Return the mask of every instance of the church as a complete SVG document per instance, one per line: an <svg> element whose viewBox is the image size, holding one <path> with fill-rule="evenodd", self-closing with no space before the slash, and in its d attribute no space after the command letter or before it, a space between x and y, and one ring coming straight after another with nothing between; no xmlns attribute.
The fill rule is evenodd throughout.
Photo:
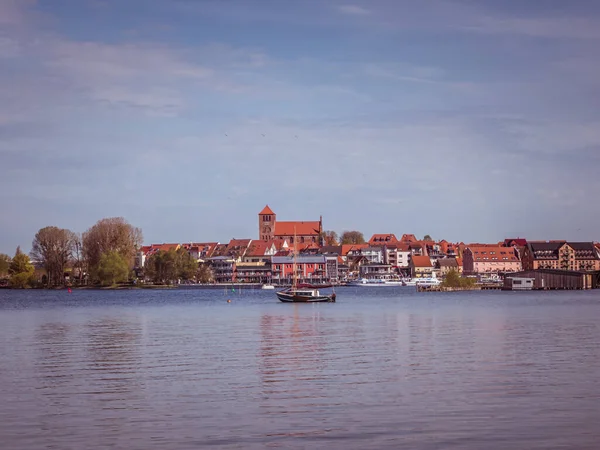
<svg viewBox="0 0 600 450"><path fill-rule="evenodd" d="M296 242L300 244L307 243L305 244L314 243L321 246L320 237L323 231L322 224L322 215L318 221L277 221L275 214L268 205L258 214L259 239L265 241L282 241L287 240L289 244L294 244L294 235L296 235Z"/></svg>

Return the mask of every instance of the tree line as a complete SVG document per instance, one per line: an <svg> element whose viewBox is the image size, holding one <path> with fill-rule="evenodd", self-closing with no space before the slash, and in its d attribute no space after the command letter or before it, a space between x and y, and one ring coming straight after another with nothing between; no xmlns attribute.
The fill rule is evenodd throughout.
<svg viewBox="0 0 600 450"><path fill-rule="evenodd" d="M13 258L3 254L0 255L0 276L8 276L12 287L22 288L35 286L39 284L49 287L63 286L65 282L65 272L70 268L72 280L79 283L102 284L113 284L126 281L131 277L136 253L142 243L143 238L141 229L134 227L121 217L101 219L84 233L79 234L67 229L51 226L41 228L34 237L29 255L24 254L18 246ZM35 274L35 266L43 268L45 273L39 281Z"/></svg>

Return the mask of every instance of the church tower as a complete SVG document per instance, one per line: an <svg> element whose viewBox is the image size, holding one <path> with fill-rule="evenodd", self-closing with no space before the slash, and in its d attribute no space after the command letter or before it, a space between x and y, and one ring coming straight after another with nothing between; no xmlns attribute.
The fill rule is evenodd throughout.
<svg viewBox="0 0 600 450"><path fill-rule="evenodd" d="M258 222L259 230L259 239L264 241L273 240L275 231L276 215L269 207L267 204L263 209L258 215L259 224Z"/></svg>

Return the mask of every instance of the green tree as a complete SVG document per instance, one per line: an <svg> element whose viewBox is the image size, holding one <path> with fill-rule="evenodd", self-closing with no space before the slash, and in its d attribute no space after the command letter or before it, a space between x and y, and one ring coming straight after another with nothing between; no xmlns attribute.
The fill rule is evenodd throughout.
<svg viewBox="0 0 600 450"><path fill-rule="evenodd" d="M129 268L133 268L135 255L143 240L141 229L132 226L123 217L115 217L102 219L84 233L82 237L83 247L83 255L92 279L98 280L97 272L99 263L101 258L105 253L112 252L116 252L122 256L127 263Z"/></svg>
<svg viewBox="0 0 600 450"><path fill-rule="evenodd" d="M176 270L178 278L185 280L190 280L194 279L197 274L198 270L198 263L185 248L180 248L176 253Z"/></svg>
<svg viewBox="0 0 600 450"><path fill-rule="evenodd" d="M446 275L444 280L442 283L442 287L457 288L468 288L474 286L476 281L474 278L461 277L459 273L456 269L451 269Z"/></svg>
<svg viewBox="0 0 600 450"><path fill-rule="evenodd" d="M100 282L104 285L114 285L121 282L127 281L130 273L128 262L123 255L116 251L110 251L103 254L101 257L97 267L97 276Z"/></svg>
<svg viewBox="0 0 600 450"><path fill-rule="evenodd" d="M46 269L48 285L53 286L64 284L64 273L73 253L73 243L74 235L71 231L53 226L49 226L41 229L37 232L32 243L32 249L30 253L31 258L37 263L42 265Z"/></svg>
<svg viewBox="0 0 600 450"><path fill-rule="evenodd" d="M8 275L10 266L11 260L10 256L5 254L0 253L0 277L4 277Z"/></svg>
<svg viewBox="0 0 600 450"><path fill-rule="evenodd" d="M423 240L426 241L433 241L432 237L428 234L424 236Z"/></svg>
<svg viewBox="0 0 600 450"><path fill-rule="evenodd" d="M10 282L12 287L19 288L25 288L31 286L34 281L34 276L35 268L31 263L29 257L21 251L20 246L16 250L15 255L12 259L9 266Z"/></svg>
<svg viewBox="0 0 600 450"><path fill-rule="evenodd" d="M366 242L362 233L358 231L344 231L341 235L340 242L341 240L341 244L363 244Z"/></svg>
<svg viewBox="0 0 600 450"><path fill-rule="evenodd" d="M159 251L148 258L145 263L144 267L146 276L156 283L167 283L177 279L177 254L173 248L167 252Z"/></svg>

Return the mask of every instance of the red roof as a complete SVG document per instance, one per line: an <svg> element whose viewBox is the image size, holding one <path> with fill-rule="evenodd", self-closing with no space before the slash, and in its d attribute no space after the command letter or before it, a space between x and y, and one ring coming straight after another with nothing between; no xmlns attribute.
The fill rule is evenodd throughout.
<svg viewBox="0 0 600 450"><path fill-rule="evenodd" d="M518 238L514 239L505 239L504 244L504 246L510 246L511 244L519 246L527 246L527 240L523 238Z"/></svg>
<svg viewBox="0 0 600 450"><path fill-rule="evenodd" d="M148 256L152 255L158 252L159 251L167 252L172 249L177 250L180 245L180 244L175 243L169 244L163 243L165 244L152 244L149 246L142 247L142 251L144 251L145 255Z"/></svg>
<svg viewBox="0 0 600 450"><path fill-rule="evenodd" d="M402 238L401 239L402 242L413 242L417 241L417 239L414 234L403 234Z"/></svg>
<svg viewBox="0 0 600 450"><path fill-rule="evenodd" d="M369 247L369 244L365 243L366 244L344 244L340 247L342 247L341 252L341 256L347 256L350 251L359 250Z"/></svg>
<svg viewBox="0 0 600 450"><path fill-rule="evenodd" d="M411 259L412 263L415 267L432 267L431 260L428 256L423 256L413 255Z"/></svg>
<svg viewBox="0 0 600 450"><path fill-rule="evenodd" d="M399 241L398 240L394 234L388 233L390 234L375 234L369 239L369 243L371 244L382 243L387 244L396 243Z"/></svg>
<svg viewBox="0 0 600 450"><path fill-rule="evenodd" d="M252 256L256 257L260 256L264 256L268 248L270 248L272 244L265 241L254 240L250 245L246 253L245 257Z"/></svg>
<svg viewBox="0 0 600 450"><path fill-rule="evenodd" d="M515 262L520 260L515 254L514 249L510 247L496 246L469 246L468 248L472 253L474 262L494 262L511 261Z"/></svg>
<svg viewBox="0 0 600 450"><path fill-rule="evenodd" d="M319 221L299 222L282 222L278 221L275 223L275 227L274 236L294 236L294 234L301 236L319 236L320 223Z"/></svg>
<svg viewBox="0 0 600 450"><path fill-rule="evenodd" d="M260 215L273 215L275 214L270 208L267 204L259 214Z"/></svg>

